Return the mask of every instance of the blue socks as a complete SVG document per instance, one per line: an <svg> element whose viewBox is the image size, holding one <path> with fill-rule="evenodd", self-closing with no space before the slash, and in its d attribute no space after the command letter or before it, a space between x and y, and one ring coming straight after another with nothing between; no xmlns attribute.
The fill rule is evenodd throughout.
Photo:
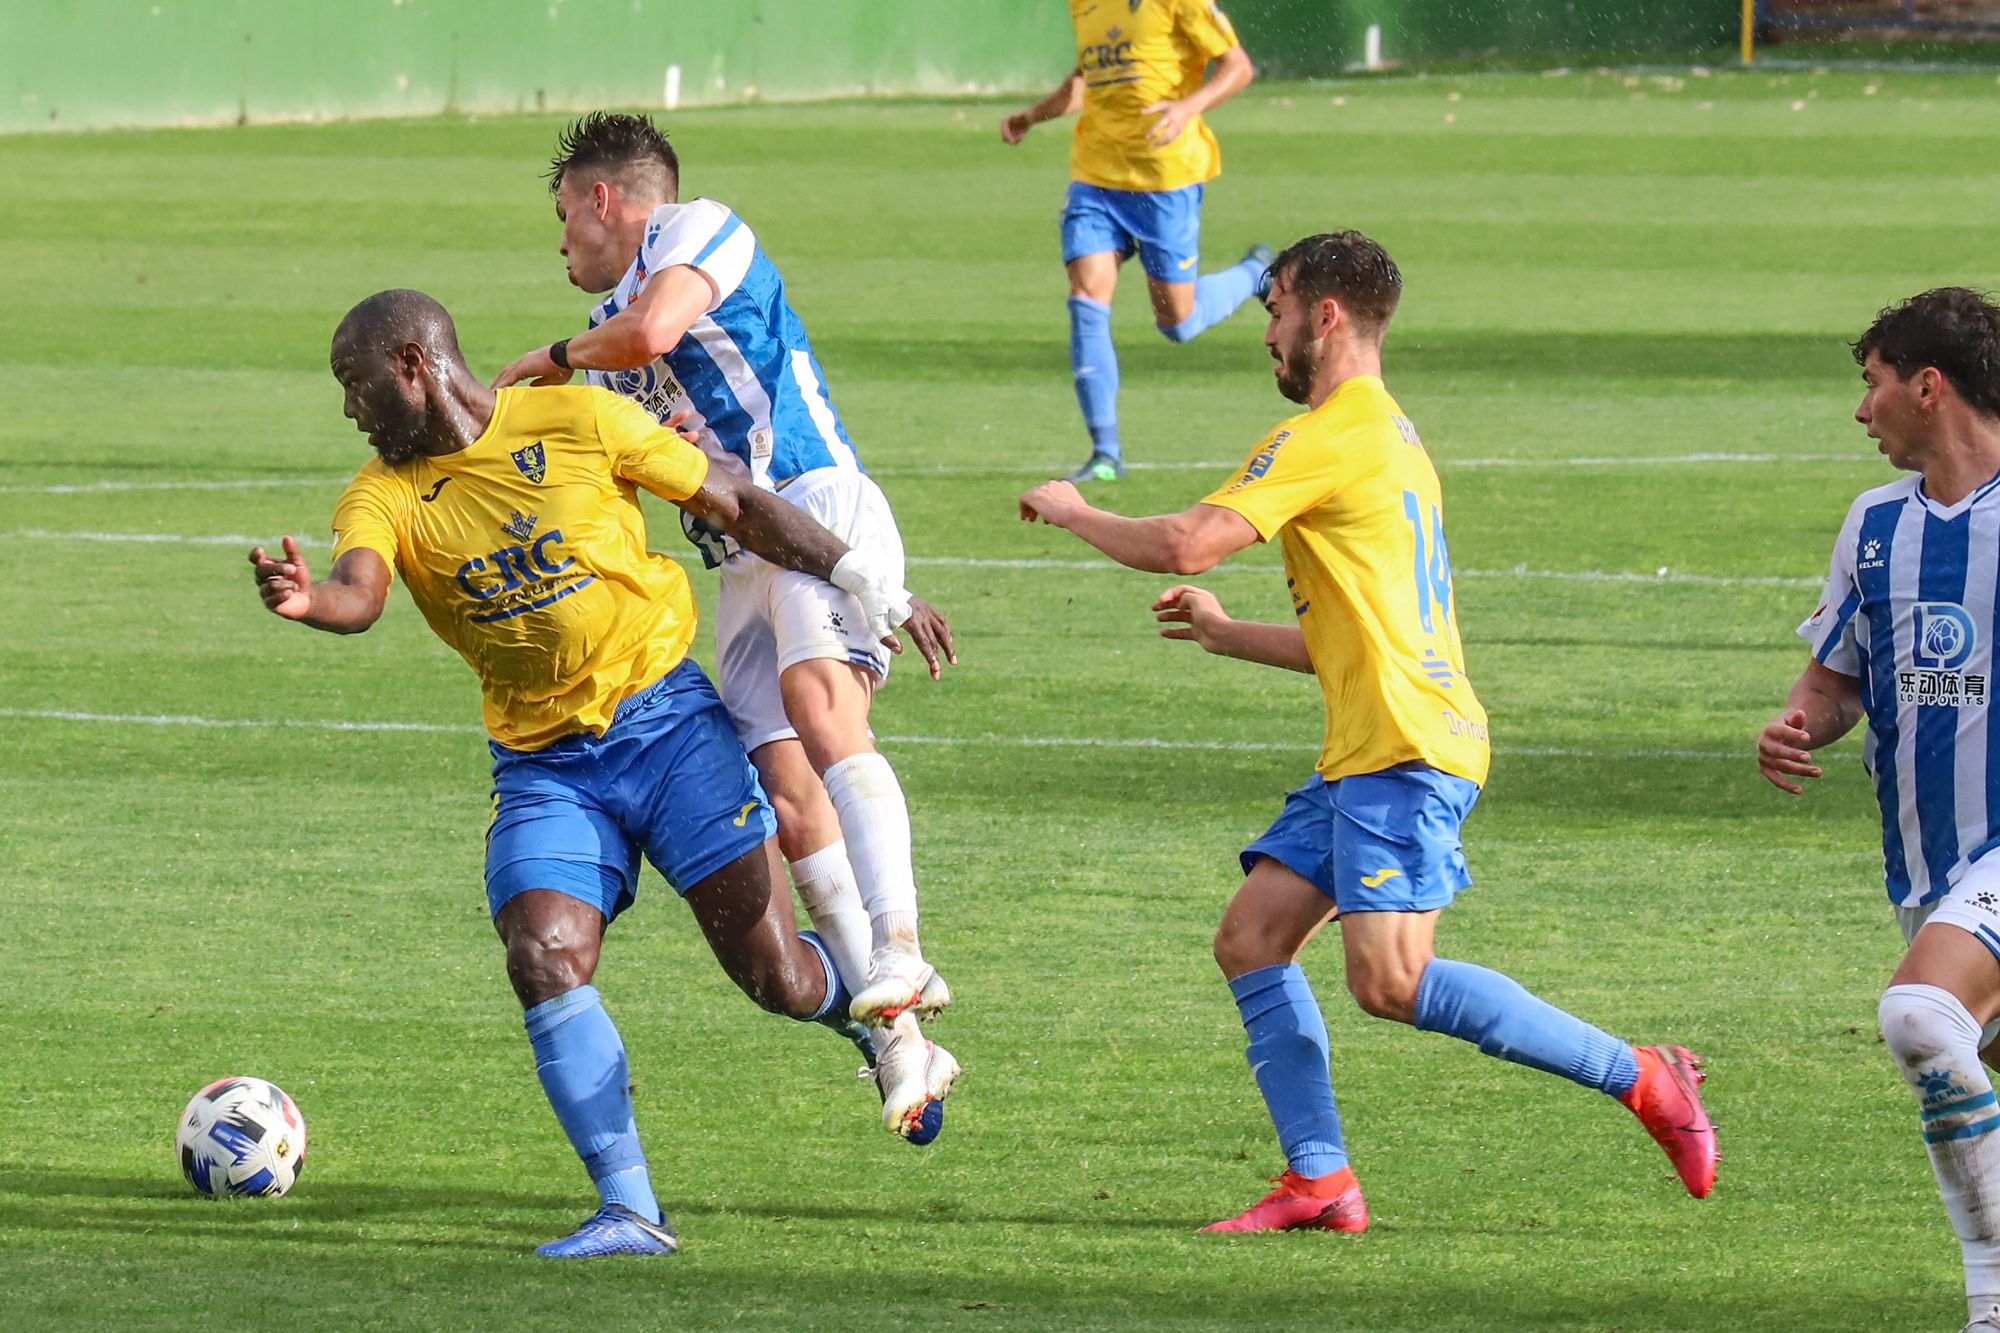
<svg viewBox="0 0 2000 1333"><path fill-rule="evenodd" d="M1639 1075L1634 1054L1626 1043L1541 1000L1505 975L1475 965L1433 958L1420 980L1412 1025L1421 1030L1444 1033L1475 1044L1483 1053L1557 1075L1617 1097L1629 1092Z"/></svg>
<svg viewBox="0 0 2000 1333"><path fill-rule="evenodd" d="M1118 459L1120 451L1116 414L1119 375L1117 360L1110 333L1110 306L1078 295L1068 299L1070 322L1070 350L1075 390L1081 411L1095 451Z"/></svg>
<svg viewBox="0 0 2000 1333"><path fill-rule="evenodd" d="M1173 343L1186 343L1211 326L1227 318L1254 293L1257 281L1266 269L1265 260L1247 257L1235 265L1200 277L1195 284L1195 308L1187 319L1175 326L1160 326L1160 332Z"/></svg>
<svg viewBox="0 0 2000 1333"><path fill-rule="evenodd" d="M1247 1058L1268 1107L1290 1168L1302 1176L1323 1176L1349 1164L1330 1079L1329 1042L1321 1011L1301 969L1295 963L1253 970L1228 982L1249 1038Z"/></svg>
<svg viewBox="0 0 2000 1333"><path fill-rule="evenodd" d="M523 1021L536 1058L536 1071L552 1108L606 1204L621 1204L653 1223L662 1220L635 1125L625 1048L594 987L584 985L526 1010Z"/></svg>
<svg viewBox="0 0 2000 1333"><path fill-rule="evenodd" d="M845 1028L851 1020L849 1014L852 996L843 983L829 950L815 930L801 931L799 937L817 956L824 969L826 978L826 996L820 1008L805 1021L820 1022L837 1029Z"/></svg>

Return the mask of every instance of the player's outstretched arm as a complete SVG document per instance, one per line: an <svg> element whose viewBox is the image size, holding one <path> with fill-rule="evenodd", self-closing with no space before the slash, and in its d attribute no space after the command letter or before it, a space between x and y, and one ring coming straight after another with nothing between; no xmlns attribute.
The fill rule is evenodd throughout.
<svg viewBox="0 0 2000 1333"><path fill-rule="evenodd" d="M1795 779L1821 777L1822 769L1814 763L1811 751L1842 738L1861 720L1863 713L1859 681L1816 662L1810 662L1789 693L1784 709L1761 730L1756 749L1759 771L1770 783L1792 794L1801 794L1803 789Z"/></svg>
<svg viewBox="0 0 2000 1333"><path fill-rule="evenodd" d="M565 383L579 370L621 371L640 368L671 352L715 300L716 289L708 277L693 267L676 264L649 278L631 304L598 327L524 354L502 370L491 385L496 391L526 380L536 385Z"/></svg>
<svg viewBox="0 0 2000 1333"><path fill-rule="evenodd" d="M376 550L361 548L349 551L337 561L327 579L315 582L293 536L282 538L282 555L273 558L260 546L248 553L254 577L265 606L276 615L331 633L359 633L369 628L379 617L385 605L391 575L387 564Z"/></svg>
<svg viewBox="0 0 2000 1333"><path fill-rule="evenodd" d="M1082 108L1084 85L1081 69L1074 69L1061 85L1048 95L1025 110L1013 113L1003 118L999 129L1003 142L1010 145L1019 143L1034 125L1073 114Z"/></svg>
<svg viewBox="0 0 2000 1333"><path fill-rule="evenodd" d="M1199 575L1259 539L1254 525L1235 511L1204 503L1177 514L1133 518L1110 513L1091 506L1072 483L1052 480L1030 490L1019 499L1019 517L1025 522L1039 521L1066 529L1122 565L1148 572L1179 575Z"/></svg>
<svg viewBox="0 0 2000 1333"><path fill-rule="evenodd" d="M747 550L779 566L818 577L856 596L874 632L894 652L902 651L893 631L899 627L909 634L935 680L945 662L956 664L950 627L943 616L908 592L871 552L851 548L804 511L741 477L712 468L695 494L676 503L695 516L721 529Z"/></svg>
<svg viewBox="0 0 2000 1333"><path fill-rule="evenodd" d="M1152 605L1157 621L1168 626L1160 631L1161 637L1195 642L1208 653L1310 674L1314 670L1302 630L1297 626L1235 620L1227 614L1216 596L1203 588L1182 584L1166 589Z"/></svg>

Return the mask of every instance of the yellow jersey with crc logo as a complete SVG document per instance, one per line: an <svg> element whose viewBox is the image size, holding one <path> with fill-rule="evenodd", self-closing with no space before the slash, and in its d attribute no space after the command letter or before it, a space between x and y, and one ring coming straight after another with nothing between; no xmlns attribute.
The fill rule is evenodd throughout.
<svg viewBox="0 0 2000 1333"><path fill-rule="evenodd" d="M636 402L600 389L566 386L501 390L488 428L463 451L390 468L378 458L362 466L335 508L335 560L360 547L377 551L401 577L431 628L470 665L482 683L485 729L508 748L535 751L574 731L605 732L619 703L680 664L696 631L696 608L686 575L671 558L649 551L636 486L673 501L695 494L708 474L705 454L662 426Z"/></svg>
<svg viewBox="0 0 2000 1333"><path fill-rule="evenodd" d="M1325 739L1316 771L1328 781L1415 761L1483 784L1489 767L1488 723L1465 673L1436 473L1414 427L1376 375L1349 378L1319 407L1283 422L1253 451L1235 478L1202 501L1240 513L1264 539L1279 538L1292 601L1325 701Z"/></svg>
<svg viewBox="0 0 2000 1333"><path fill-rule="evenodd" d="M1073 135L1071 159L1073 180L1104 189L1162 192L1205 182L1220 174L1221 160L1216 138L1200 116L1193 117L1172 144L1151 146L1147 136L1157 115L1143 110L1154 103L1186 97L1201 88L1207 63L1240 44L1228 19L1211 0L1069 0L1078 48L1077 66L1084 80L1084 105Z"/></svg>

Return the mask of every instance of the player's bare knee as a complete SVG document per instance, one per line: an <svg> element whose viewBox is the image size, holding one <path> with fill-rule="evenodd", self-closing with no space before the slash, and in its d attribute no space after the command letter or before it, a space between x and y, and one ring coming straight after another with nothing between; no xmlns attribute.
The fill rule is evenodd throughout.
<svg viewBox="0 0 2000 1333"><path fill-rule="evenodd" d="M1266 966L1280 965L1291 960L1291 956L1263 925L1247 912L1226 911L1217 929L1212 945L1213 955L1225 978L1232 979Z"/></svg>
<svg viewBox="0 0 2000 1333"><path fill-rule="evenodd" d="M1355 971L1351 967L1346 981L1350 992L1360 1009L1374 1017L1407 1023L1413 1020L1420 975L1399 967L1384 967Z"/></svg>
<svg viewBox="0 0 2000 1333"><path fill-rule="evenodd" d="M783 954L755 956L744 974L737 977L738 984L758 1006L768 1012L799 1020L811 1019L824 1001L824 969L803 966L800 961Z"/></svg>
<svg viewBox="0 0 2000 1333"><path fill-rule="evenodd" d="M553 939L546 933L523 930L515 932L506 943L506 963L509 980L524 1007L530 1007L589 983L594 970L596 949L578 942L566 943Z"/></svg>

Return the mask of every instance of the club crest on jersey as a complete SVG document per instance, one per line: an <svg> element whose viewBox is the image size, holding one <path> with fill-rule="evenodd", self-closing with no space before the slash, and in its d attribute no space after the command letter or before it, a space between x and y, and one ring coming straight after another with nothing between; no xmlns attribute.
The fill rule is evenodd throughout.
<svg viewBox="0 0 2000 1333"><path fill-rule="evenodd" d="M527 541L532 539L538 516L532 514L524 515L514 510L509 520L502 525L504 531L518 541Z"/></svg>
<svg viewBox="0 0 2000 1333"><path fill-rule="evenodd" d="M546 462L543 442L538 441L521 449L512 451L510 456L519 471L532 482L539 484L544 480L546 473Z"/></svg>

